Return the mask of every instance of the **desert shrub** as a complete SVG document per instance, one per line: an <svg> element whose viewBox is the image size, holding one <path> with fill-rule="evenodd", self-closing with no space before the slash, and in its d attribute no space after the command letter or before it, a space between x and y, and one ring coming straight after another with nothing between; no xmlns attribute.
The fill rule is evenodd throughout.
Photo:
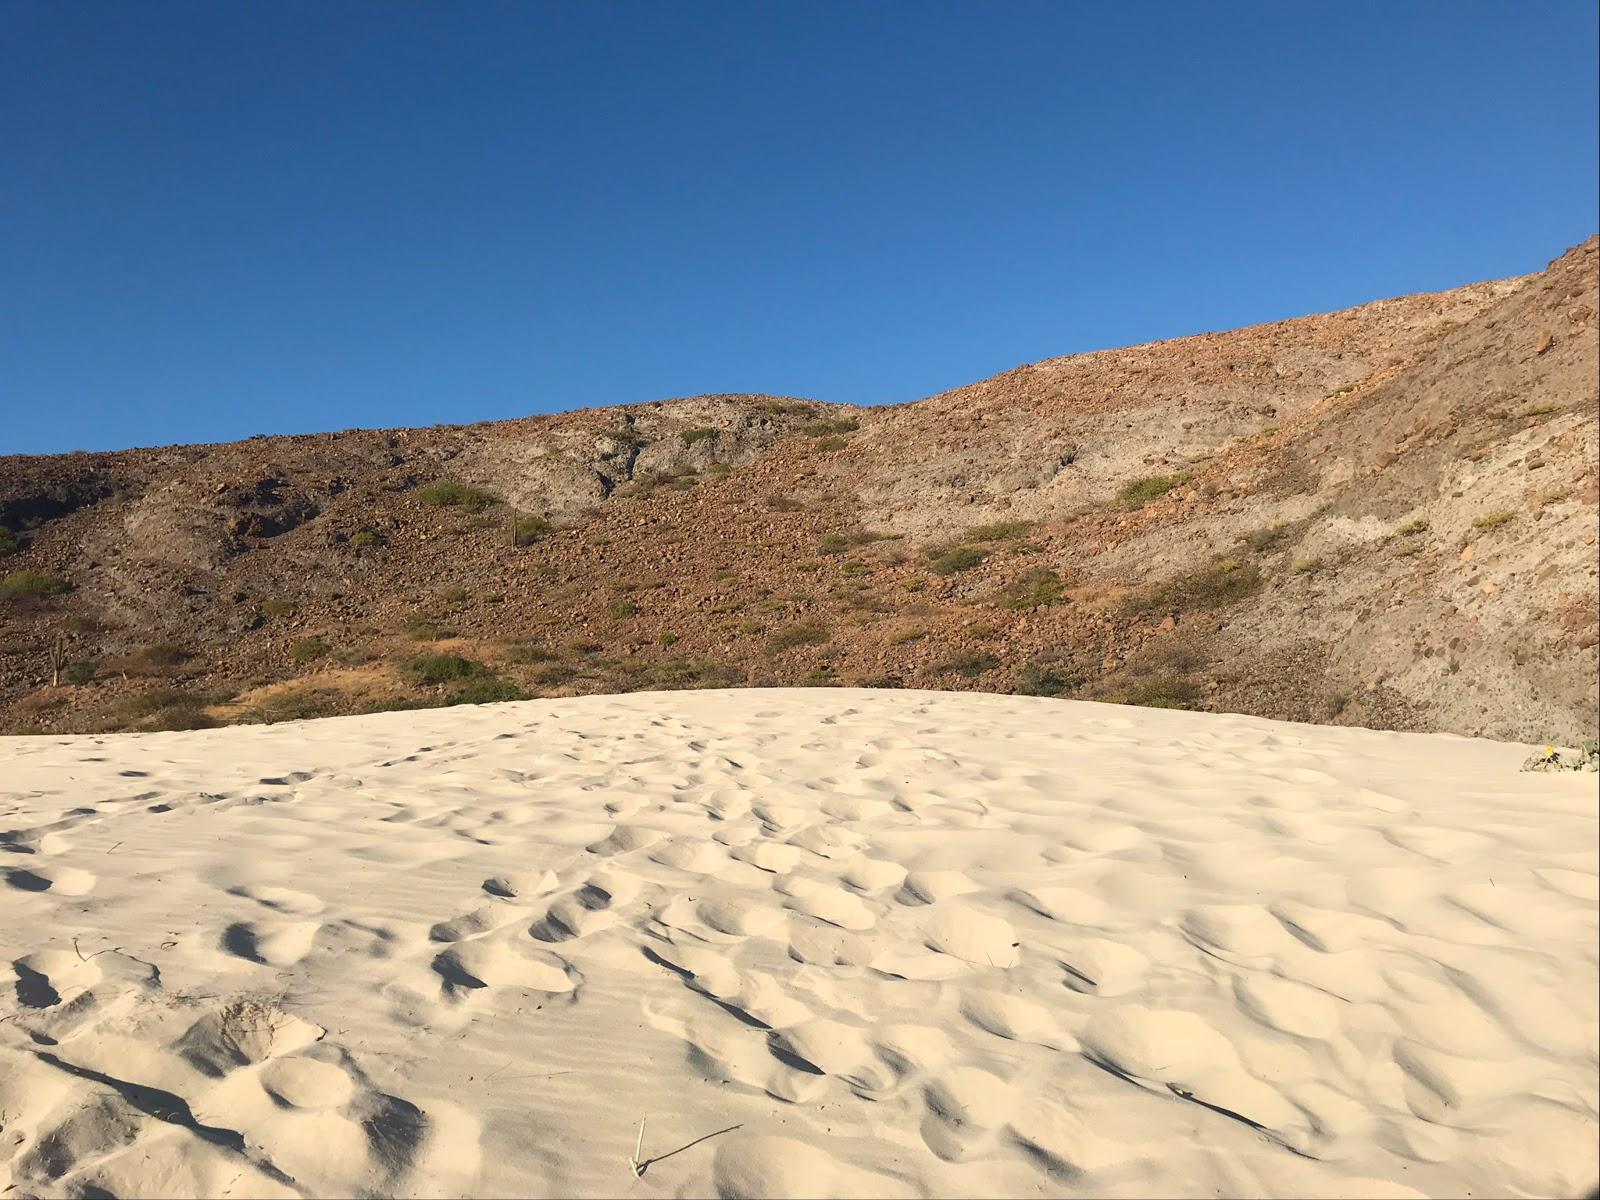
<svg viewBox="0 0 1600 1200"><path fill-rule="evenodd" d="M420 489L416 494L420 501L428 506L460 508L471 513L480 512L499 502L498 497L482 489L457 481L441 481Z"/></svg>
<svg viewBox="0 0 1600 1200"><path fill-rule="evenodd" d="M11 599L40 598L58 595L69 590L70 584L60 577L44 571L26 569L9 573L0 582L0 598Z"/></svg>
<svg viewBox="0 0 1600 1200"><path fill-rule="evenodd" d="M1298 574L1310 574L1318 572L1323 569L1323 564L1319 557L1311 557L1298 560L1293 564L1293 571Z"/></svg>
<svg viewBox="0 0 1600 1200"><path fill-rule="evenodd" d="M765 628L764 623L754 620L746 620L740 622L736 628L739 633L747 635L754 635L764 632Z"/></svg>
<svg viewBox="0 0 1600 1200"><path fill-rule="evenodd" d="M1481 531L1487 532L1502 527L1515 519L1517 515L1514 511L1501 509L1488 512L1473 520L1473 527Z"/></svg>
<svg viewBox="0 0 1600 1200"><path fill-rule="evenodd" d="M1068 668L1058 665L1053 665L1040 660L1035 660L1023 665L1017 673L1016 689L1019 694L1034 696L1058 696L1075 689L1079 682Z"/></svg>
<svg viewBox="0 0 1600 1200"><path fill-rule="evenodd" d="M405 631L416 641L439 641L455 636L455 632L442 624L436 616L424 613L417 613L408 617L404 625Z"/></svg>
<svg viewBox="0 0 1600 1200"><path fill-rule="evenodd" d="M1199 687L1191 681L1177 676L1161 675L1137 682L1130 687L1108 697L1111 702L1146 707L1174 709L1192 709L1197 705L1199 698Z"/></svg>
<svg viewBox="0 0 1600 1200"><path fill-rule="evenodd" d="M725 462L717 461L709 464L705 469L704 474L712 478L723 478L733 473L733 467Z"/></svg>
<svg viewBox="0 0 1600 1200"><path fill-rule="evenodd" d="M854 418L830 419L811 422L799 427L798 432L805 436L816 438L825 438L853 432L859 429L859 420Z"/></svg>
<svg viewBox="0 0 1600 1200"><path fill-rule="evenodd" d="M1012 541L1032 529L1036 522L1029 520L1014 520L988 523L970 529L966 535L967 540L981 542Z"/></svg>
<svg viewBox="0 0 1600 1200"><path fill-rule="evenodd" d="M670 647L679 640L677 635L669 631L658 636L656 640L658 645L664 648Z"/></svg>
<svg viewBox="0 0 1600 1200"><path fill-rule="evenodd" d="M1536 404L1523 409L1518 415L1525 418L1547 416L1561 411L1560 406L1553 404Z"/></svg>
<svg viewBox="0 0 1600 1200"><path fill-rule="evenodd" d="M336 694L318 690L288 691L266 698L250 709L245 719L267 724L310 719L331 715L338 711L338 698Z"/></svg>
<svg viewBox="0 0 1600 1200"><path fill-rule="evenodd" d="M1418 518L1407 522L1401 525L1396 529L1396 533L1402 536L1414 536L1428 530L1430 525L1426 520Z"/></svg>
<svg viewBox="0 0 1600 1200"><path fill-rule="evenodd" d="M950 575L976 567L988 557L989 552L982 548L971 546L958 546L939 553L933 558L930 567L935 574Z"/></svg>
<svg viewBox="0 0 1600 1200"><path fill-rule="evenodd" d="M964 651L945 663L941 669L955 673L967 678L974 678L998 666L999 660L994 655L975 651Z"/></svg>
<svg viewBox="0 0 1600 1200"><path fill-rule="evenodd" d="M163 642L143 646L121 657L115 665L124 672L144 673L161 672L178 666L190 657L190 652L175 643Z"/></svg>
<svg viewBox="0 0 1600 1200"><path fill-rule="evenodd" d="M1261 528L1243 536L1243 540L1250 550L1260 553L1270 550L1283 540L1285 533L1284 526L1276 523L1268 527Z"/></svg>
<svg viewBox="0 0 1600 1200"><path fill-rule="evenodd" d="M7 527L0 525L0 558L16 554L20 548L19 542L13 531Z"/></svg>
<svg viewBox="0 0 1600 1200"><path fill-rule="evenodd" d="M142 728L149 730L179 730L205 728L215 723L204 713L205 698L175 688L161 687L149 689L125 698L116 707L117 714L124 719L135 722Z"/></svg>
<svg viewBox="0 0 1600 1200"><path fill-rule="evenodd" d="M556 661L560 658L559 654L545 647L536 645L519 644L510 647L506 656L509 662L533 664Z"/></svg>
<svg viewBox="0 0 1600 1200"><path fill-rule="evenodd" d="M516 518L512 524L512 540L515 545L522 546L530 545L553 532L553 525L543 517L530 515Z"/></svg>
<svg viewBox="0 0 1600 1200"><path fill-rule="evenodd" d="M911 628L895 634L890 638L890 645L903 645L928 637L928 630L921 628Z"/></svg>
<svg viewBox="0 0 1600 1200"><path fill-rule="evenodd" d="M639 610L637 604L629 599L610 603L607 609L608 615L615 619L623 619L637 614Z"/></svg>
<svg viewBox="0 0 1600 1200"><path fill-rule="evenodd" d="M791 648L808 645L820 645L826 643L830 636L827 630L816 622L801 622L774 633L768 640L769 652L778 653Z"/></svg>
<svg viewBox="0 0 1600 1200"><path fill-rule="evenodd" d="M66 680L70 683L77 685L86 684L94 678L96 669L94 663L87 661L77 661L68 665L63 673Z"/></svg>
<svg viewBox="0 0 1600 1200"><path fill-rule="evenodd" d="M271 617L280 617L292 615L296 610L296 605L290 600L279 597L269 597L262 602L261 608L264 615Z"/></svg>
<svg viewBox="0 0 1600 1200"><path fill-rule="evenodd" d="M298 663L307 663L320 658L327 654L328 648L321 638L316 636L299 639L291 645L289 653L292 660Z"/></svg>
<svg viewBox="0 0 1600 1200"><path fill-rule="evenodd" d="M1185 473L1168 475L1156 475L1131 481L1118 490L1116 497L1117 503L1125 508L1136 509L1166 494L1186 481L1189 476Z"/></svg>
<svg viewBox="0 0 1600 1200"><path fill-rule="evenodd" d="M1066 588L1065 582L1055 571L1041 567L1028 571L1007 591L1001 596L998 602L1002 608L1015 611L1032 609L1058 603L1063 599Z"/></svg>
<svg viewBox="0 0 1600 1200"><path fill-rule="evenodd" d="M526 699L527 695L512 681L497 677L491 676L471 679L446 694L450 704L475 704L505 702Z"/></svg>
<svg viewBox="0 0 1600 1200"><path fill-rule="evenodd" d="M764 503L771 510L781 512L793 512L800 511L805 507L802 502L791 497L776 494L772 494L767 497Z"/></svg>
<svg viewBox="0 0 1600 1200"><path fill-rule="evenodd" d="M352 547L363 549L376 547L382 544L382 537L375 531L368 529L361 529L350 536L349 543Z"/></svg>
<svg viewBox="0 0 1600 1200"><path fill-rule="evenodd" d="M535 683L544 686L557 686L568 681L576 675L576 670L570 666L558 663L553 663L534 672L532 678Z"/></svg>
<svg viewBox="0 0 1600 1200"><path fill-rule="evenodd" d="M826 436L817 439L812 446L816 451L822 453L830 453L845 449L848 443L842 436Z"/></svg>
<svg viewBox="0 0 1600 1200"><path fill-rule="evenodd" d="M485 675L486 669L482 663L453 654L435 654L416 658L408 664L421 683L435 685Z"/></svg>
<svg viewBox="0 0 1600 1200"><path fill-rule="evenodd" d="M834 674L831 668L827 666L822 666L811 669L802 680L803 684L813 686L825 686L833 684L835 680Z"/></svg>
<svg viewBox="0 0 1600 1200"><path fill-rule="evenodd" d="M708 427L698 427L681 432L680 437L684 445L691 446L702 441L716 441L720 436L720 430Z"/></svg>
<svg viewBox="0 0 1600 1200"><path fill-rule="evenodd" d="M1409 557L1421 553L1423 547L1418 542L1408 542L1398 545L1393 552L1396 557Z"/></svg>
<svg viewBox="0 0 1600 1200"><path fill-rule="evenodd" d="M818 547L819 552L827 554L841 553L852 545L852 541L847 535L840 533L829 533L819 540Z"/></svg>
<svg viewBox="0 0 1600 1200"><path fill-rule="evenodd" d="M1137 613L1217 608L1244 598L1259 590L1263 583L1259 570L1251 564L1243 564L1232 558L1220 558L1191 573L1171 579L1130 600L1125 607L1126 611Z"/></svg>
<svg viewBox="0 0 1600 1200"><path fill-rule="evenodd" d="M859 559L852 559L844 562L841 568L841 573L847 577L854 577L870 573L872 569L871 564Z"/></svg>

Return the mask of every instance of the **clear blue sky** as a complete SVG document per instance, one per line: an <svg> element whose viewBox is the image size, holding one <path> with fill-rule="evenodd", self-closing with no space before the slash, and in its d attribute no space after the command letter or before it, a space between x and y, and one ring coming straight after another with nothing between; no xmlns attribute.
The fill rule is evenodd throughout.
<svg viewBox="0 0 1600 1200"><path fill-rule="evenodd" d="M1023 3L737 3L85 2L12 0L0 7L0 453L231 439L257 433L466 421L716 391L765 391L868 404L913 399L1045 357L1235 326L1536 269L1597 228L1597 6L1590 0L1537 3Z"/></svg>

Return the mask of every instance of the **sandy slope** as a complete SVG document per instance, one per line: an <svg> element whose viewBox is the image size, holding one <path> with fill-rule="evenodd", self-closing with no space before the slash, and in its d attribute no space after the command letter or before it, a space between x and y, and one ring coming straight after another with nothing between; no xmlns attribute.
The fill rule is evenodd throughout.
<svg viewBox="0 0 1600 1200"><path fill-rule="evenodd" d="M1519 775L1522 748L1485 742L986 695L807 690L638 694L151 736L13 739L0 745L0 957L16 984L0 997L0 1187L19 1195L528 1195L1567 1194L1596 1181L1597 861L1595 777ZM628 1168L643 1116L643 1177Z"/></svg>

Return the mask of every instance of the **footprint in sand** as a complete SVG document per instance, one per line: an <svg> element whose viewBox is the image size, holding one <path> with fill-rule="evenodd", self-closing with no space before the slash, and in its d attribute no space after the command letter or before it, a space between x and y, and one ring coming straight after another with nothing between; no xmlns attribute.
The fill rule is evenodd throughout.
<svg viewBox="0 0 1600 1200"><path fill-rule="evenodd" d="M53 867L42 864L35 868L15 868L5 872L5 880L10 887L27 892L49 892L54 895L74 897L85 895L92 891L97 882L96 876L89 871L67 867Z"/></svg>
<svg viewBox="0 0 1600 1200"><path fill-rule="evenodd" d="M774 883L775 890L789 898L787 907L849 930L860 931L872 928L876 923L876 915L857 895L838 887L795 876L784 876Z"/></svg>
<svg viewBox="0 0 1600 1200"><path fill-rule="evenodd" d="M495 938L456 943L435 957L432 966L443 981L447 995L454 997L489 987L511 986L558 994L573 992L581 978L569 962L557 955L530 947L514 949L507 939Z"/></svg>
<svg viewBox="0 0 1600 1200"><path fill-rule="evenodd" d="M980 887L962 872L951 870L918 870L909 872L896 898L900 903L910 905L929 904L978 891Z"/></svg>
<svg viewBox="0 0 1600 1200"><path fill-rule="evenodd" d="M1017 1106L1016 1090L996 1075L976 1067L962 1066L947 1070L925 1089L926 1114L921 1124L922 1140L934 1154L945 1161L958 1162L982 1155L994 1147L997 1131L1010 1120Z"/></svg>
<svg viewBox="0 0 1600 1200"><path fill-rule="evenodd" d="M236 922L223 931L222 948L235 955L259 963L277 966L292 965L307 956L322 925L314 921L298 922Z"/></svg>
<svg viewBox="0 0 1600 1200"><path fill-rule="evenodd" d="M1017 964L1020 944L1010 923L1001 918L988 916L971 909L952 909L936 915L925 927L926 942L931 949L970 963L1007 969Z"/></svg>
<svg viewBox="0 0 1600 1200"><path fill-rule="evenodd" d="M1074 991L1108 997L1123 995L1142 986L1150 960L1139 951L1122 943L1100 938L1089 938L1076 943L1060 961L1066 973L1065 984Z"/></svg>
<svg viewBox="0 0 1600 1200"><path fill-rule="evenodd" d="M284 1107L308 1111L316 1111L339 1108L349 1101L355 1090L355 1083L347 1072L336 1065L307 1057L295 1056L273 1059L263 1069L259 1078L263 1087L272 1099Z"/></svg>
<svg viewBox="0 0 1600 1200"><path fill-rule="evenodd" d="M241 885L227 889L229 894L250 899L272 910L295 916L313 916L323 911L325 905L321 899L310 893L272 886Z"/></svg>

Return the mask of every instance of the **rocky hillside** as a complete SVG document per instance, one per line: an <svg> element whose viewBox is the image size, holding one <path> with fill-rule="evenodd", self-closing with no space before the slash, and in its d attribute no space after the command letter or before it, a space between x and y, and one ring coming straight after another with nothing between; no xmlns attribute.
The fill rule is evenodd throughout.
<svg viewBox="0 0 1600 1200"><path fill-rule="evenodd" d="M1597 243L1593 238L1534 275L1246 329L1041 362L914 404L869 410L765 396L713 396L472 426L344 433L98 454L0 458L0 724L13 732L165 728L535 695L733 685L848 684L1019 692L1252 713L1295 720L1572 742L1597 732Z"/></svg>

